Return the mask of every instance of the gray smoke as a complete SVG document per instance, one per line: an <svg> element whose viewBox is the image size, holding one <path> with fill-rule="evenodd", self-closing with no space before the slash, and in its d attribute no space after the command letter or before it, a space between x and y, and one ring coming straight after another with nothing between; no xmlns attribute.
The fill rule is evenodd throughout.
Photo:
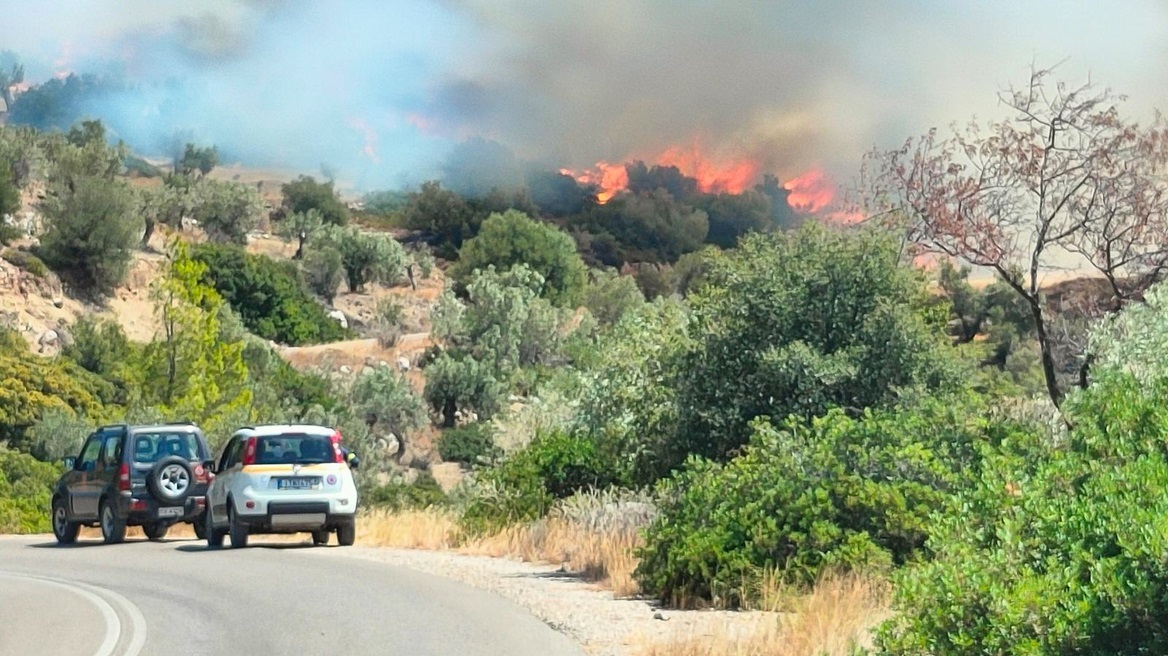
<svg viewBox="0 0 1168 656"><path fill-rule="evenodd" d="M817 1L594 0L550 3L533 0L345 0L204 0L197 2L70 0L47 3L0 0L0 46L22 53L33 82L61 70L117 70L140 87L91 109L134 145L164 144L182 129L250 164L316 171L322 163L336 169L343 180L362 188L403 185L440 174L454 146L475 135L503 143L520 158L575 168L633 157L652 158L670 146L697 147L713 158L749 156L786 179L812 167L824 167L838 179L851 178L865 149L892 146L913 132L997 113L996 91L1025 79L1032 60L1044 65L1068 58L1061 76L1076 81L1087 74L1133 96L1133 111L1164 104L1168 83L1159 72L1168 61L1168 6L1160 0L1037 0L1025 3L976 3L945 0Z"/></svg>

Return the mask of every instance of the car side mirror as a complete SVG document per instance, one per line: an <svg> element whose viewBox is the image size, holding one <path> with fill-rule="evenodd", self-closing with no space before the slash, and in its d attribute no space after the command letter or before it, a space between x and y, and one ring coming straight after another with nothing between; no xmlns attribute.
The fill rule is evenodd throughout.
<svg viewBox="0 0 1168 656"><path fill-rule="evenodd" d="M213 460L207 460L203 462L203 466L206 471L210 473L216 473L216 462Z"/></svg>
<svg viewBox="0 0 1168 656"><path fill-rule="evenodd" d="M74 469L76 461L76 458L73 456L66 456L63 460L64 466L68 469Z"/></svg>

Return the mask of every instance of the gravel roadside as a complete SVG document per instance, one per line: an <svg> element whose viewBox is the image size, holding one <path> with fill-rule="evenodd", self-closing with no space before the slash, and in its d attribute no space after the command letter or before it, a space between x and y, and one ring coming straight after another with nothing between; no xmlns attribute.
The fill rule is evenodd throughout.
<svg viewBox="0 0 1168 656"><path fill-rule="evenodd" d="M660 610L645 600L615 599L611 593L552 566L536 565L516 560L440 552L373 547L349 547L308 550L304 552L327 557L356 557L442 576L494 593L525 608L550 626L580 643L588 653L597 656L632 656L645 646L691 636L740 634L749 631L760 621L773 620L774 615L753 612Z"/></svg>

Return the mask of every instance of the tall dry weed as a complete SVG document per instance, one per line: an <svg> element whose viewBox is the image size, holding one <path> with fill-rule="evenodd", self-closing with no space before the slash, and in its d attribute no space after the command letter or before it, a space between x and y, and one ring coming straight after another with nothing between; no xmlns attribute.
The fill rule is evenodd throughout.
<svg viewBox="0 0 1168 656"><path fill-rule="evenodd" d="M857 647L870 647L872 630L890 616L888 584L881 580L858 575L827 575L805 596L783 600L792 605L792 612L775 614L745 632L733 632L725 625L710 634L679 636L667 642L650 644L638 653L643 656L851 656Z"/></svg>
<svg viewBox="0 0 1168 656"><path fill-rule="evenodd" d="M559 502L545 518L525 524L513 526L489 536L468 539L460 532L454 512L437 508L393 512L378 510L367 512L358 523L358 541L362 545L430 549L454 549L469 554L516 558L530 562L564 566L565 570L609 588L618 596L631 596L640 591L633 575L638 562L633 552L641 545L641 530L655 515L655 508L646 496L634 493L587 492Z"/></svg>

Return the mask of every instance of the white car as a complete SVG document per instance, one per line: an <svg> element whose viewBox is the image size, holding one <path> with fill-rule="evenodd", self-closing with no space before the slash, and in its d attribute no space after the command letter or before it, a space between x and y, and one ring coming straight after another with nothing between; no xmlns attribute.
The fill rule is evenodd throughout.
<svg viewBox="0 0 1168 656"><path fill-rule="evenodd" d="M355 468L357 462L341 445L341 434L333 428L314 425L265 425L240 429L231 438L213 469L214 475L207 492L206 539L210 548L221 547L224 537L230 536L232 548L246 547L250 534L311 532L314 544L327 544L330 532L335 531L339 545L350 546L355 542L355 519L358 503L358 494L348 459Z"/></svg>

